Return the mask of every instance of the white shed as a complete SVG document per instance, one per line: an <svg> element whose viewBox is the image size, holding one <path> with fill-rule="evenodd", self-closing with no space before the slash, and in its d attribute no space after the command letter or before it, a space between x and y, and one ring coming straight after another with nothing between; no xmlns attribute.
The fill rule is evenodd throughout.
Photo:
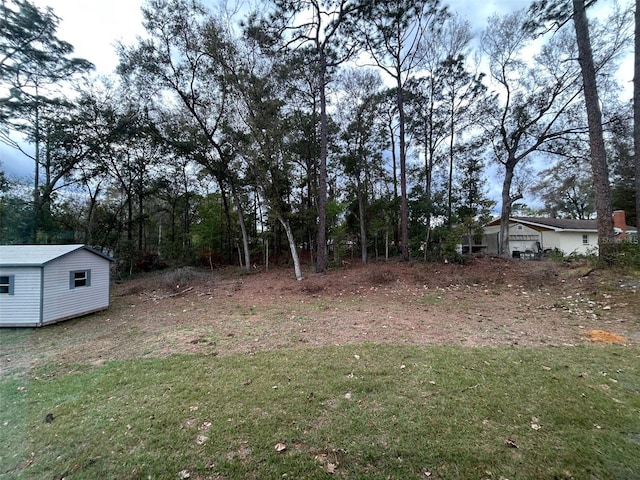
<svg viewBox="0 0 640 480"><path fill-rule="evenodd" d="M110 296L110 272L111 258L91 248L77 245L0 245L0 327L28 327L41 326L80 316L108 308Z"/></svg>

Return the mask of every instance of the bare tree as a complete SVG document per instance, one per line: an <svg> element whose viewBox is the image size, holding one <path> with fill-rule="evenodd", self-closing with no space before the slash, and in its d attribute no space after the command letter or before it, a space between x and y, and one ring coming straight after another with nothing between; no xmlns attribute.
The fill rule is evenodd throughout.
<svg viewBox="0 0 640 480"><path fill-rule="evenodd" d="M491 139L495 160L504 166L502 189L501 221L499 251L502 256L510 256L508 237L509 218L513 204L524 196L520 189L512 190L518 168L530 159L532 154L559 139L584 132L584 128L572 124L568 119L573 110L578 109L577 99L581 90L579 66L572 59L575 53L573 49L574 41L564 30L553 37L529 63L522 57L524 48L530 45L535 35L528 29L524 28L526 18L523 10L503 16L490 18L490 26L483 36L482 49L489 59L491 80L498 86L497 104L487 125L487 134Z"/></svg>
<svg viewBox="0 0 640 480"><path fill-rule="evenodd" d="M440 29L444 20L448 14L446 7L441 7L439 0L376 0L364 1L366 7L363 11L363 19L359 25L359 36L376 65L392 78L395 83L397 111L399 120L399 137L400 197L401 251L403 261L409 261L408 236L407 162L407 148L405 106L405 93L406 85L411 75L424 64L426 51L425 40L429 34Z"/></svg>
<svg viewBox="0 0 640 480"><path fill-rule="evenodd" d="M230 160L224 147L223 127L226 115L227 99L226 85L220 80L224 72L224 62L233 55L224 28L209 15L202 5L195 0L149 0L143 8L144 25L149 37L139 40L138 45L131 47L121 46L119 71L145 94L163 101L162 95L172 94L188 113L193 127L199 130L210 151L208 155L201 155L196 158L219 183L221 191L228 187L233 192L236 180L228 167ZM250 269L249 245L242 207L239 196L231 194L235 204L241 229L246 269Z"/></svg>
<svg viewBox="0 0 640 480"><path fill-rule="evenodd" d="M338 119L343 127L341 137L342 151L340 157L346 176L353 185L358 205L357 214L360 229L361 257L362 264L366 264L368 260L368 239L367 210L371 201L372 179L373 173L376 169L381 170L381 149L377 120L379 111L378 96L382 83L379 72L365 69L347 70L340 79L342 95L338 105L339 114Z"/></svg>
<svg viewBox="0 0 640 480"><path fill-rule="evenodd" d="M562 32L561 28L572 18L573 22L586 111L591 162L596 202L596 207L599 241L599 252L602 258L607 259L606 254L614 236L611 212L611 197L608 166L603 134L602 113L598 91L598 74L601 69L614 64L628 39L628 25L626 12L615 9L614 14L607 20L608 44L598 44L598 59L594 58L594 49L586 9L593 5L596 1L572 0L558 0L550 2L542 1L535 2L530 9L537 19L530 24L546 24L546 31Z"/></svg>
<svg viewBox="0 0 640 480"><path fill-rule="evenodd" d="M273 0L275 10L268 20L268 25L262 25L269 30L277 29L277 33L285 42L286 47L302 47L310 44L313 55L312 60L315 66L316 84L319 95L319 128L320 152L318 163L317 222L318 220L316 267L316 273L324 273L326 269L327 251L327 164L329 139L326 89L330 79L330 70L343 63L351 57L355 50L355 44L348 35L343 35L343 31L347 29L355 14L361 7L356 3L346 0Z"/></svg>

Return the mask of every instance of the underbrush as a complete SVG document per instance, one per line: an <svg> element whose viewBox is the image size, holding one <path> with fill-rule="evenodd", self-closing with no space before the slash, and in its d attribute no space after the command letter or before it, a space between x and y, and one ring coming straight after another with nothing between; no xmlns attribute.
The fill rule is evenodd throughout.
<svg viewBox="0 0 640 480"><path fill-rule="evenodd" d="M640 350L634 347L596 346L536 349L385 346L370 344L280 351L222 357L197 355L148 360L114 361L99 367L77 365L63 375L44 368L31 372L29 379L0 380L0 479L150 478L161 479L327 478L330 474L344 478L529 479L640 478Z"/></svg>
<svg viewBox="0 0 640 480"><path fill-rule="evenodd" d="M640 272L640 244L636 241L624 241L613 243L607 246L605 255L599 258L597 248L587 254L573 252L566 255L557 249L548 253L547 258L556 262L560 262L575 266L589 266L593 268L606 268L628 272Z"/></svg>
<svg viewBox="0 0 640 480"><path fill-rule="evenodd" d="M610 246L605 263L610 265L615 268L626 270L635 271L640 273L640 244L637 242L624 242L616 243Z"/></svg>

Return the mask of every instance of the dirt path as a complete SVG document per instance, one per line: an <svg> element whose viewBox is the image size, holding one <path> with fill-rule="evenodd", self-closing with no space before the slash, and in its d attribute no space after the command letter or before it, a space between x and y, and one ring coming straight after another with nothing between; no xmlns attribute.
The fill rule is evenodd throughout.
<svg viewBox="0 0 640 480"><path fill-rule="evenodd" d="M640 281L597 271L584 278L585 268L574 268L550 262L509 261L482 257L465 266L387 263L336 270L320 276L309 273L303 282L296 282L291 271L280 269L243 275L234 270L210 273L185 270L160 273L113 286L111 307L107 311L39 329L0 329L0 364L3 375L22 372L32 367L50 364L53 370L65 371L77 364L99 364L114 359L163 356L182 353L206 353L214 355L245 353L277 348L375 342L416 344L558 346L590 342L590 330L602 330L624 336L629 344L640 344Z"/></svg>

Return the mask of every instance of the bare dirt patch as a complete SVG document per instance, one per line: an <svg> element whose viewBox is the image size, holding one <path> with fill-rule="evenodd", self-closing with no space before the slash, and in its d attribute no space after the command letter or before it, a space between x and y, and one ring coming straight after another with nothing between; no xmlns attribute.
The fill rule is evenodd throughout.
<svg viewBox="0 0 640 480"><path fill-rule="evenodd" d="M595 271L584 277L588 267L567 266L551 262L515 261L480 257L466 265L377 263L331 271L322 276L307 272L305 280L297 282L290 270L280 268L243 274L236 269L210 272L185 269L151 275L115 284L112 289L112 305L107 311L39 329L0 329L0 364L4 373L19 372L35 366L51 365L53 372L80 364L100 364L108 360L192 353L222 355L280 348L349 344L361 342L411 344L558 346L591 342L588 331L601 330L626 338L630 344L640 344L640 281L610 272Z"/></svg>

